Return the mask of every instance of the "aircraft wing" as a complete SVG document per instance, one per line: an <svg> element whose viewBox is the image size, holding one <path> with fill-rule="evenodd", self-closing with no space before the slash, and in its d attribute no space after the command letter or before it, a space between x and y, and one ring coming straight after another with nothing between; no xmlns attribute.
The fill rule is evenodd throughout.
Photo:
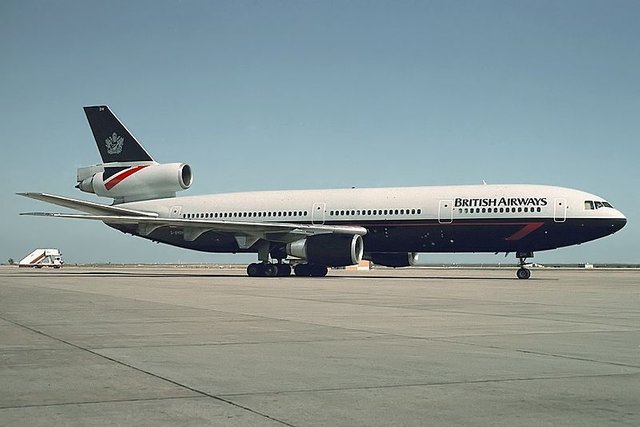
<svg viewBox="0 0 640 427"><path fill-rule="evenodd" d="M146 213L67 198L37 193L18 193L24 196L84 211L92 211L87 214L53 213L37 212L21 213L21 215L41 216L63 218L96 220L111 224L126 224L137 225L139 234L147 236L160 227L171 227L183 230L184 240L193 241L205 232L212 231L233 234L241 247L246 248L251 246L259 239L286 243L295 241L305 237L320 234L353 234L364 235L368 232L364 227L272 222L233 221L205 219L162 218Z"/></svg>

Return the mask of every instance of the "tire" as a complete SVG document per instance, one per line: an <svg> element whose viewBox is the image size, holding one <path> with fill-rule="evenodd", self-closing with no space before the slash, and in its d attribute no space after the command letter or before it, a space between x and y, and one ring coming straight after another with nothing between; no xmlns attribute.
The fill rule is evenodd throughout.
<svg viewBox="0 0 640 427"><path fill-rule="evenodd" d="M247 270L247 275L250 277L259 277L263 275L262 272L262 264L253 263L248 265Z"/></svg>
<svg viewBox="0 0 640 427"><path fill-rule="evenodd" d="M264 272L264 276L267 277L274 277L278 276L279 269L277 264L267 264L265 267Z"/></svg>
<svg viewBox="0 0 640 427"><path fill-rule="evenodd" d="M525 268L521 268L517 271L517 275L518 279L520 279L525 280L530 278L531 274L530 270L529 270Z"/></svg>

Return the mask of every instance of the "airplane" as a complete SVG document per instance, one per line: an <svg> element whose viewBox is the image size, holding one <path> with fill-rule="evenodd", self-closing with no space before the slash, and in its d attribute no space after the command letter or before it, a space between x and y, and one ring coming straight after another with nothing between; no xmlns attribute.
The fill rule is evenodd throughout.
<svg viewBox="0 0 640 427"><path fill-rule="evenodd" d="M109 205L44 193L16 193L23 196L79 211L81 213L21 213L28 215L101 221L116 230L154 241L193 250L217 253L256 253L259 262L248 264L247 275L253 277L311 276L326 276L329 267L340 267L357 264L364 259L383 266L402 267L415 265L418 253L500 252L514 253L519 262L518 279L528 279L531 275L527 262L537 252L584 243L613 234L625 226L627 218L602 197L574 189L543 185L471 185L244 192L176 197L176 192L190 188L194 178L191 167L184 163L158 164L106 105L83 107L103 163L78 169L76 189L114 200Z"/></svg>

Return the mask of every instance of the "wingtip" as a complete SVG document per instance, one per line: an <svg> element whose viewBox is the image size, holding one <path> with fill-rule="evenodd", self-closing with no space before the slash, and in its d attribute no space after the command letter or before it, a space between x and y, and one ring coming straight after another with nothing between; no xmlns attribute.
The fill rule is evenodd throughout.
<svg viewBox="0 0 640 427"><path fill-rule="evenodd" d="M22 212L18 214L22 216L55 216L55 215L51 213L41 212Z"/></svg>
<svg viewBox="0 0 640 427"><path fill-rule="evenodd" d="M39 196L44 196L45 194L46 193L28 192L18 192L14 194L24 197L31 198L36 198Z"/></svg>

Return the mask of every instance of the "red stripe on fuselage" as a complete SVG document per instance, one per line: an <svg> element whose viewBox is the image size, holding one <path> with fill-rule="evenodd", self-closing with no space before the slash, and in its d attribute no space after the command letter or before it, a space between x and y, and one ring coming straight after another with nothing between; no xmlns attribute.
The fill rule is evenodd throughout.
<svg viewBox="0 0 640 427"><path fill-rule="evenodd" d="M505 240L510 241L520 240L526 236L539 228L545 224L542 222L537 222L533 223L529 223L521 229L509 237L505 238Z"/></svg>
<svg viewBox="0 0 640 427"><path fill-rule="evenodd" d="M138 166L132 167L121 172L115 175L105 182L105 187L108 191L128 177L137 172L148 166L149 165L140 165Z"/></svg>

